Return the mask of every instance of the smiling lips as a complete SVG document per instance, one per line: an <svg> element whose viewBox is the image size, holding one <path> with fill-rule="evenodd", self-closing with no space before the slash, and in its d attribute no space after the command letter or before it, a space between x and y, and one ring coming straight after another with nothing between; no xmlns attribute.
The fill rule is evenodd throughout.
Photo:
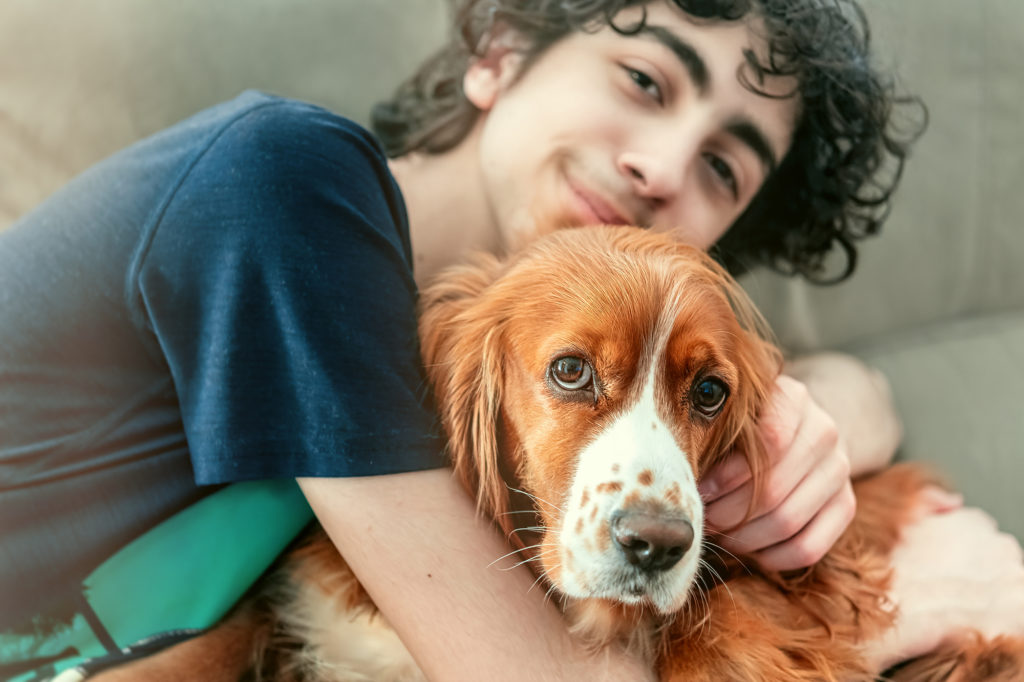
<svg viewBox="0 0 1024 682"><path fill-rule="evenodd" d="M581 222L586 225L608 224L613 225L632 225L632 221L619 210L599 195L570 180L569 184L573 194L575 213L581 218Z"/></svg>

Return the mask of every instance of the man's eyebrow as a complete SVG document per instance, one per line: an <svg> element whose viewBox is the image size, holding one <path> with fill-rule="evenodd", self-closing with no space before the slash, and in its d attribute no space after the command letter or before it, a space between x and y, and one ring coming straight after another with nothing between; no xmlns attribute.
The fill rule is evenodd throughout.
<svg viewBox="0 0 1024 682"><path fill-rule="evenodd" d="M686 70L697 89L700 96L705 96L710 92L711 82L707 65L696 49L676 34L665 27L644 24L636 35L652 38L666 47L676 56ZM726 129L728 133L742 142L754 151L769 173L775 170L779 162L775 153L761 129L751 121L742 119L730 122Z"/></svg>
<svg viewBox="0 0 1024 682"><path fill-rule="evenodd" d="M727 132L753 150L769 173L777 168L778 160L774 151L768 142L766 137L758 126L749 120L741 119L729 122L726 127Z"/></svg>
<svg viewBox="0 0 1024 682"><path fill-rule="evenodd" d="M700 95L706 95L710 88L710 78L707 66L704 60L694 48L669 29L660 26L644 24L635 35L648 36L665 46L679 59L697 88Z"/></svg>

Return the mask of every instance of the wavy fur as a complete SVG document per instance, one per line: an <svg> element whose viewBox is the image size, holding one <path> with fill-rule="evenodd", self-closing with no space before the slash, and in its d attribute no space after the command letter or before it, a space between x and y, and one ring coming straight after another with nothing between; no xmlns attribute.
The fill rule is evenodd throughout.
<svg viewBox="0 0 1024 682"><path fill-rule="evenodd" d="M702 509L695 480L735 447L747 455L758 491L767 465L756 423L782 362L758 312L728 274L703 253L660 235L631 228L560 230L505 261L487 256L443 274L423 295L420 327L423 357L449 440L449 452L454 470L483 513L507 532L562 605L574 631L598 648L615 640L648 655L667 682L874 681L861 656L861 646L889 630L898 614L886 598L890 577L888 558L919 492L937 479L919 466L900 465L855 484L859 510L851 526L822 561L803 572L763 573L699 540ZM212 647L248 619L255 659L245 680L410 680L418 674L357 580L321 532L294 550L258 596L209 636ZM613 559L605 513L613 508L688 515L698 536L679 566L699 555L699 571L687 582L665 583L683 595L679 608L658 607L653 586L644 600L600 592L588 564L565 548ZM974 636L947 643L941 651L892 671L894 681L1021 680L1024 642L1007 637L990 641ZM597 375L592 399L560 395L543 376L552 358L566 352L585 356ZM637 415L638 434L680 461L665 463L642 451L643 468L627 472L629 462L616 454L634 439L607 441L610 433ZM709 369L729 384L729 398L714 419L697 415L686 390ZM372 646L383 653L357 660L352 650ZM607 456L605 470L593 462Z"/></svg>

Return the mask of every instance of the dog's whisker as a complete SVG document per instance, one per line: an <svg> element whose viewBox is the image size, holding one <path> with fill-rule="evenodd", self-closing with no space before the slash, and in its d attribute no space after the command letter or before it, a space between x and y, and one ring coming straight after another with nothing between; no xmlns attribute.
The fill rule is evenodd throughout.
<svg viewBox="0 0 1024 682"><path fill-rule="evenodd" d="M513 532L520 531L549 532L554 532L556 529L553 527L542 524L537 525L525 526L518 526L513 529Z"/></svg>
<svg viewBox="0 0 1024 682"><path fill-rule="evenodd" d="M522 494L538 502L546 504L562 514L565 511L560 507L549 501L539 497L529 492L506 485L506 486L510 491Z"/></svg>
<svg viewBox="0 0 1024 682"><path fill-rule="evenodd" d="M718 537L723 538L730 540L736 540L735 536L729 534L724 532L718 531L714 531L713 535Z"/></svg>
<svg viewBox="0 0 1024 682"><path fill-rule="evenodd" d="M556 547L545 551L544 551L522 560L518 563L499 569L502 570L512 570L524 564L529 563L532 561L539 561L545 557L557 551Z"/></svg>
<svg viewBox="0 0 1024 682"><path fill-rule="evenodd" d="M551 583L551 584L544 597L544 602L546 603L551 597L552 592L556 591L556 587L554 583Z"/></svg>
<svg viewBox="0 0 1024 682"><path fill-rule="evenodd" d="M724 584L724 580L714 567L706 560L700 557L699 562L699 566L706 570L717 582Z"/></svg>
<svg viewBox="0 0 1024 682"><path fill-rule="evenodd" d="M489 568L498 562L506 558L517 554L522 551L544 547L546 543L537 543L539 544L532 545L518 549L513 550L497 558L487 565L487 568Z"/></svg>
<svg viewBox="0 0 1024 682"><path fill-rule="evenodd" d="M527 592L528 593L541 581L547 577L546 573L541 573L533 582Z"/></svg>
<svg viewBox="0 0 1024 682"><path fill-rule="evenodd" d="M507 572L510 571L514 571L518 567L530 563L538 561L538 556L533 556L521 560L513 564L506 566L502 566L498 567L497 566L498 570Z"/></svg>
<svg viewBox="0 0 1024 682"><path fill-rule="evenodd" d="M734 606L736 602L733 593L726 580L711 566L701 559L701 561L720 583L722 588L724 588L729 596ZM751 572L747 569L749 574Z"/></svg>
<svg viewBox="0 0 1024 682"><path fill-rule="evenodd" d="M710 594L710 589L708 589L706 584L703 584L704 589L701 595L703 606L703 612L701 616L701 624L700 622L701 633L703 633L705 626L709 626L709 623L711 615Z"/></svg>
<svg viewBox="0 0 1024 682"><path fill-rule="evenodd" d="M703 547L720 557L719 551L723 552L740 564L749 576L753 574L753 573L746 564L736 555L719 545L706 538L703 542Z"/></svg>
<svg viewBox="0 0 1024 682"><path fill-rule="evenodd" d="M522 533L542 533L547 532L543 529L539 530L536 528L528 527L526 528L516 528L509 531L506 536L506 540L510 540L514 535L518 538L517 534ZM553 543L549 540L545 540L540 544L556 544L558 543Z"/></svg>
<svg viewBox="0 0 1024 682"><path fill-rule="evenodd" d="M713 579L719 584L727 589L729 589L725 580L714 568L709 565L705 564L708 571Z"/></svg>
<svg viewBox="0 0 1024 682"><path fill-rule="evenodd" d="M686 625L689 630L698 630L702 636L705 626L709 623L710 609L709 591L702 575L698 577L699 584L695 584L695 590L694 595L695 599L691 600L691 608L686 612L687 621Z"/></svg>
<svg viewBox="0 0 1024 682"><path fill-rule="evenodd" d="M704 584L698 585L695 584L694 599L691 600L691 606L687 611L687 624L689 628L694 629L696 621L703 625L703 619L699 617L698 612L702 613L708 611L708 603L705 594Z"/></svg>

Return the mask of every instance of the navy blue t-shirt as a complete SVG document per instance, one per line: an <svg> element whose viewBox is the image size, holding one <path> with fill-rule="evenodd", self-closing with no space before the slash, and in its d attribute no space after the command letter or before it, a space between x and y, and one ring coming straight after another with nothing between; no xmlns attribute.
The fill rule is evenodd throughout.
<svg viewBox="0 0 1024 682"><path fill-rule="evenodd" d="M403 201L377 142L356 124L314 106L249 92L129 148L88 171L0 236L0 628L57 608L88 572L132 538L226 482L263 478L383 474L443 466L444 460L418 352L411 246Z"/></svg>

